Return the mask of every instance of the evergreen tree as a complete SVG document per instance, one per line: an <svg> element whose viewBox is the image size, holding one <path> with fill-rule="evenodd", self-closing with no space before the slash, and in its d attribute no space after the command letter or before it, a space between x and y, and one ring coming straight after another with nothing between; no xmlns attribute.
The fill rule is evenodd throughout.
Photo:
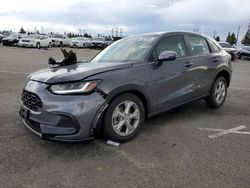
<svg viewBox="0 0 250 188"><path fill-rule="evenodd" d="M250 45L250 31L249 29L243 38L241 42L242 42L242 44L246 45Z"/></svg>
<svg viewBox="0 0 250 188"><path fill-rule="evenodd" d="M216 41L220 42L220 38L221 37L217 36L215 38Z"/></svg>
<svg viewBox="0 0 250 188"><path fill-rule="evenodd" d="M230 43L232 45L236 44L236 40L237 40L235 35L233 32L231 35L229 31L226 41L226 42Z"/></svg>
<svg viewBox="0 0 250 188"><path fill-rule="evenodd" d="M21 33L26 33L26 31L21 27L20 31L18 32Z"/></svg>
<svg viewBox="0 0 250 188"><path fill-rule="evenodd" d="M236 36L233 32L231 36L231 40L230 44L232 45L236 44L237 41Z"/></svg>

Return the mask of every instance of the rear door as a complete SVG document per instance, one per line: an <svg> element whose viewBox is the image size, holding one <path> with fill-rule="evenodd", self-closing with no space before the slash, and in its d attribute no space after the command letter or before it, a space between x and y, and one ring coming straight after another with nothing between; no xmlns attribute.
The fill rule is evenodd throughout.
<svg viewBox="0 0 250 188"><path fill-rule="evenodd" d="M186 68L186 75L188 79L193 80L193 84L192 89L191 98L195 98L200 97L209 93L209 88L211 81L213 70L213 64L217 62L218 60L216 54L213 54L213 53L208 43L207 39L199 35L188 34L185 37L191 57L192 57L192 66Z"/></svg>

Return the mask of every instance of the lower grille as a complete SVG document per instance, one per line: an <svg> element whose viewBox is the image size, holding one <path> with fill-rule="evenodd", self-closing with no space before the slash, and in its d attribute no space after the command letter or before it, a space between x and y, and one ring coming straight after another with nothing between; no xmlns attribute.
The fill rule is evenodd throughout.
<svg viewBox="0 0 250 188"><path fill-rule="evenodd" d="M34 93L30 92L26 90L23 90L22 97L22 101L25 106L34 111L39 111L42 107L42 102L39 96Z"/></svg>

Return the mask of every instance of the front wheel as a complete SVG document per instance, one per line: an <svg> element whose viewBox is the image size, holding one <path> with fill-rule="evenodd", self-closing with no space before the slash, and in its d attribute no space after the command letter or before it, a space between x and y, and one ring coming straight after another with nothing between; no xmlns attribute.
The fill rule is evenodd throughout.
<svg viewBox="0 0 250 188"><path fill-rule="evenodd" d="M224 77L217 77L216 81L215 81L212 89L210 93L210 96L206 99L206 103L208 107L213 108L218 108L222 106L225 101L227 94L227 87L228 89L227 83Z"/></svg>
<svg viewBox="0 0 250 188"><path fill-rule="evenodd" d="M40 48L40 43L38 42L36 46L39 50Z"/></svg>
<svg viewBox="0 0 250 188"><path fill-rule="evenodd" d="M136 95L128 93L120 95L111 102L109 107L105 114L104 119L104 124L103 129L105 137L110 140L115 141L124 142L130 140L138 133L141 126L144 121L145 115L144 107L142 102L141 101Z"/></svg>

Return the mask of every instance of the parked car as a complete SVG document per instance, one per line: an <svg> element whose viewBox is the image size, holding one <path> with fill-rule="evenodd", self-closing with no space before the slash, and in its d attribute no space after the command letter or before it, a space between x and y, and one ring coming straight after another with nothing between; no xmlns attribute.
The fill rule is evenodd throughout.
<svg viewBox="0 0 250 188"><path fill-rule="evenodd" d="M93 39L92 37L90 48L99 48L103 49L108 46L107 40L106 42L104 37L94 37Z"/></svg>
<svg viewBox="0 0 250 188"><path fill-rule="evenodd" d="M152 33L128 37L115 42L101 52L88 63L79 61L76 65L71 63L74 61L69 61L70 65L66 65L66 59L62 64L33 73L28 78L27 85L23 88L20 114L25 125L34 132L43 138L60 141L80 141L93 139L96 132L101 129L107 139L120 142L132 139L138 132L144 121L145 117L151 117L189 102L204 98L209 108L218 108L222 106L227 96L227 89L230 83L232 68L230 55L214 40L206 36L190 32L177 32Z"/></svg>
<svg viewBox="0 0 250 188"><path fill-rule="evenodd" d="M231 60L234 61L236 57L237 51L230 43L226 42L218 42L223 49L231 55Z"/></svg>
<svg viewBox="0 0 250 188"><path fill-rule="evenodd" d="M40 49L42 47L51 47L52 45L51 39L47 36L43 35L32 34L30 35L29 35L19 40L21 41L18 42L18 46L21 47L32 47Z"/></svg>
<svg viewBox="0 0 250 188"><path fill-rule="evenodd" d="M10 35L4 38L3 38L1 42L2 42L4 46L13 46L17 45L17 44L21 38L25 36L26 35L20 34L19 34L13 33L15 34L10 34Z"/></svg>
<svg viewBox="0 0 250 188"><path fill-rule="evenodd" d="M0 44L2 40L2 39L6 37L6 35L0 34Z"/></svg>
<svg viewBox="0 0 250 188"><path fill-rule="evenodd" d="M54 36L50 36L51 42L52 42L52 46L57 46L61 47L66 46L70 46L71 39L69 38L67 37L69 36L63 35L52 35Z"/></svg>
<svg viewBox="0 0 250 188"><path fill-rule="evenodd" d="M242 46L238 48L237 57L240 59L244 57L249 58L250 58L250 46Z"/></svg>
<svg viewBox="0 0 250 188"><path fill-rule="evenodd" d="M77 47L75 48L80 48L89 47L91 43L91 39L90 38L82 37L78 37L71 39L70 46L72 48Z"/></svg>

